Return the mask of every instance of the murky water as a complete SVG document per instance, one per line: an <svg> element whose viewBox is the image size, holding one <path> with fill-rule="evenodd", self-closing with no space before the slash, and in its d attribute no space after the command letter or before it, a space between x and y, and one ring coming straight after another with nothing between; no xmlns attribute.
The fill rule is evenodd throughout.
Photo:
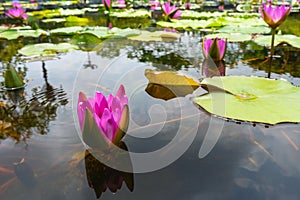
<svg viewBox="0 0 300 200"><path fill-rule="evenodd" d="M107 41L100 45L101 50L89 52L75 51L60 55L60 59L17 64L24 70L29 81L24 90L17 93L1 92L1 117L2 123L0 149L0 199L97 199L172 199L299 199L300 195L298 188L300 181L300 157L299 153L300 137L300 125L287 123L273 126L222 120L211 116L193 105L191 98L205 92L199 88L189 94L178 97L161 97L146 90L149 82L144 74L147 69L164 70L175 70L194 78L199 79L219 72L207 70L202 67L203 59L200 40L201 35L197 33L184 33L180 39L171 43L159 42L153 43L128 41L124 39ZM85 92L87 96L92 96L97 89L106 94L115 93L120 83L124 85L129 99L130 117L130 126L124 141L130 152L145 153L165 149L158 160L149 158L144 165L156 165L160 158L167 158L177 149L183 149L182 155L168 166L153 172L128 174L108 168L91 156L83 157L87 154L79 136L76 111L77 97L79 91ZM268 52L267 48L254 51L250 43L236 44L229 45L222 72L228 75L245 75L266 76L267 64L262 64ZM289 51L288 64L283 67L280 59L276 60L271 74L272 78L284 78L296 85L300 85L299 49L278 48L276 52L282 59ZM220 137L212 148L206 155L199 158L199 151L206 137L210 134L216 134L220 130ZM183 135L176 145L165 148L178 134ZM120 187L120 176L124 181Z"/></svg>

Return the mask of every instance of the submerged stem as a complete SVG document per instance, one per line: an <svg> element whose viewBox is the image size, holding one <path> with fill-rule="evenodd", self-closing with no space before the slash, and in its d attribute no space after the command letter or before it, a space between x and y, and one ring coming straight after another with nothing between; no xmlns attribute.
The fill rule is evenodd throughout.
<svg viewBox="0 0 300 200"><path fill-rule="evenodd" d="M272 36L271 43L270 58L269 61L268 74L268 78L270 78L271 74L272 58L273 60L274 50L274 43L276 30L275 28L271 28L271 32Z"/></svg>

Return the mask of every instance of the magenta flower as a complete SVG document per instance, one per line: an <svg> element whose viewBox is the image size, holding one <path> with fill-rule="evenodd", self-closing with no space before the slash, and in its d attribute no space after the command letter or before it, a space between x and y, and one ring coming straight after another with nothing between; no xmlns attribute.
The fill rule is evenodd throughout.
<svg viewBox="0 0 300 200"><path fill-rule="evenodd" d="M174 6L176 5L171 6L170 2L167 2L162 5L162 9L166 18L169 19L174 18L172 19L177 19L181 16L182 12L180 11L178 7Z"/></svg>
<svg viewBox="0 0 300 200"><path fill-rule="evenodd" d="M285 6L283 5L274 7L271 5L269 5L263 4L263 8L260 9L260 11L265 22L273 29L277 27L286 19L290 12L291 8L291 6Z"/></svg>
<svg viewBox="0 0 300 200"><path fill-rule="evenodd" d="M160 2L156 1L149 1L149 2L151 6L150 10L153 10L151 11L156 10L156 8L160 7Z"/></svg>
<svg viewBox="0 0 300 200"><path fill-rule="evenodd" d="M17 19L26 20L28 17L26 13L25 14L25 10L19 2L13 2L12 4L13 8L8 9L5 13L8 17L15 19Z"/></svg>
<svg viewBox="0 0 300 200"><path fill-rule="evenodd" d="M225 54L226 48L226 40L222 39L215 38L213 39L208 39L204 38L203 40L202 47L203 53L205 57L206 58L211 57L214 61L218 61L223 60Z"/></svg>
<svg viewBox="0 0 300 200"><path fill-rule="evenodd" d="M124 0L118 0L118 7L121 8L125 8L126 6L126 1Z"/></svg>
<svg viewBox="0 0 300 200"><path fill-rule="evenodd" d="M117 144L122 138L127 130L128 124L128 118L129 114L128 107L128 99L125 93L124 86L120 85L115 97L111 93L107 98L100 92L96 92L94 98L89 98L87 99L84 93L80 92L78 100L77 112L79 120L79 124L82 131L85 126L85 121L86 111L88 110L93 117L95 123L96 123L101 134L112 143Z"/></svg>
<svg viewBox="0 0 300 200"><path fill-rule="evenodd" d="M112 3L112 1L110 0L102 0L102 2L104 5L106 11L110 11Z"/></svg>
<svg viewBox="0 0 300 200"><path fill-rule="evenodd" d="M185 8L186 10L190 10L191 6L191 2L190 4L189 2L185 4Z"/></svg>

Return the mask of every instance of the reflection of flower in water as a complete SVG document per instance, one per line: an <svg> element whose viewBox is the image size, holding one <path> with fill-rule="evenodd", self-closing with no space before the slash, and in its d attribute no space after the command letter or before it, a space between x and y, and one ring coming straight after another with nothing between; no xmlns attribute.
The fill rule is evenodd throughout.
<svg viewBox="0 0 300 200"><path fill-rule="evenodd" d="M104 191L105 192L108 188L113 193L117 192L117 190L121 189L121 188L124 181L128 189L132 192L134 188L134 182L133 175L132 173L122 172L111 168L105 165L98 160L87 150L85 152L85 163L87 179L89 186L94 189L94 190L98 199ZM123 142L122 143L123 148L127 148ZM103 155L106 156L115 156L113 155ZM130 159L130 157L127 158Z"/></svg>
<svg viewBox="0 0 300 200"><path fill-rule="evenodd" d="M226 71L225 62L223 60L219 61L214 61L210 59L205 59L202 65L202 72L205 77L221 76L225 76L225 69Z"/></svg>

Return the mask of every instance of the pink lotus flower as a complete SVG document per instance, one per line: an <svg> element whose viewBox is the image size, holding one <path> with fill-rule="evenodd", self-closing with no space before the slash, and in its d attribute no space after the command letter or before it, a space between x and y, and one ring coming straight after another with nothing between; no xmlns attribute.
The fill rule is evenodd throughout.
<svg viewBox="0 0 300 200"><path fill-rule="evenodd" d="M181 16L182 12L180 11L178 7L174 6L176 5L171 6L170 2L167 2L162 5L162 9L164 13L165 17L169 18L167 19L174 18L172 19L177 19Z"/></svg>
<svg viewBox="0 0 300 200"><path fill-rule="evenodd" d="M149 2L151 6L150 10L153 10L151 11L156 10L156 8L160 7L160 2L156 1L149 1Z"/></svg>
<svg viewBox="0 0 300 200"><path fill-rule="evenodd" d="M25 10L20 3L16 2L13 2L12 4L13 8L8 9L5 13L8 17L15 19L19 19L26 20L28 17L26 13L25 14Z"/></svg>
<svg viewBox="0 0 300 200"><path fill-rule="evenodd" d="M260 11L265 22L273 29L277 27L286 19L290 12L291 8L291 6L285 6L283 5L274 7L271 5L269 5L263 4L263 8L260 9Z"/></svg>
<svg viewBox="0 0 300 200"><path fill-rule="evenodd" d="M86 111L89 111L98 127L101 134L112 143L117 144L122 138L127 130L128 124L128 117L129 113L128 108L128 99L125 93L124 86L120 85L115 97L111 93L107 98L100 92L96 92L94 98L89 98L87 99L84 93L80 92L78 100L77 112L79 120L79 124L82 131L85 126L85 121Z"/></svg>
<svg viewBox="0 0 300 200"><path fill-rule="evenodd" d="M106 11L110 11L112 3L112 1L110 0L102 0L102 2L104 5Z"/></svg>
<svg viewBox="0 0 300 200"><path fill-rule="evenodd" d="M211 57L214 61L218 61L223 60L225 54L226 48L226 40L222 39L215 38L213 39L207 39L205 38L203 39L202 48L205 58Z"/></svg>

